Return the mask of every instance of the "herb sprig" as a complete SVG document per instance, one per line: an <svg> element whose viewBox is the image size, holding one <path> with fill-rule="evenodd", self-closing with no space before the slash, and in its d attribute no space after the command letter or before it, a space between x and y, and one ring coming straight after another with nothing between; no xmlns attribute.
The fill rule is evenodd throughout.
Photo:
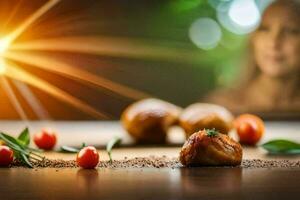
<svg viewBox="0 0 300 200"><path fill-rule="evenodd" d="M122 139L118 137L114 137L114 138L110 140L107 144L106 149L107 152L111 163L112 163L112 151L113 147L120 144L122 140Z"/></svg>
<svg viewBox="0 0 300 200"><path fill-rule="evenodd" d="M9 135L2 132L0 134L0 139L4 141L7 146L11 148L14 152L14 155L15 159L16 159L24 164L28 167L33 168L32 161L43 161L45 157L44 157L37 153L35 153L40 151L29 147L30 141L30 136L28 128L25 128L20 134L17 138L15 138Z"/></svg>
<svg viewBox="0 0 300 200"><path fill-rule="evenodd" d="M219 132L214 128L212 129L205 129L207 136L212 137L216 136Z"/></svg>
<svg viewBox="0 0 300 200"><path fill-rule="evenodd" d="M62 153L78 153L82 148L86 147L86 144L84 143L82 143L81 148L79 148L68 146L65 145L61 146L60 151Z"/></svg>

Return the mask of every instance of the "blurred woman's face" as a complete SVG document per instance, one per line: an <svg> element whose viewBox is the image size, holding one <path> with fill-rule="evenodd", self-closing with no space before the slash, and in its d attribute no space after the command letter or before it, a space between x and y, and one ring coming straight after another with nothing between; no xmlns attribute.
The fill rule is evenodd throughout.
<svg viewBox="0 0 300 200"><path fill-rule="evenodd" d="M261 24L257 31L254 34L253 39L254 57L257 64L261 71L266 75L273 77L285 77L290 75L297 74L300 70L300 24L299 13L297 14L290 8L286 6L282 5L277 5L275 4L268 8L263 16Z"/></svg>

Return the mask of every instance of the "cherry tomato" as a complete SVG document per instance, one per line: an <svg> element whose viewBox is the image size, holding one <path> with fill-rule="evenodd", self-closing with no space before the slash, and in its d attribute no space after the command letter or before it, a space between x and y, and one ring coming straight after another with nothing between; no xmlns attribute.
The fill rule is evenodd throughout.
<svg viewBox="0 0 300 200"><path fill-rule="evenodd" d="M46 130L41 130L43 131L34 135L34 141L38 148L46 150L51 150L55 146L57 138L56 139L56 134L50 131Z"/></svg>
<svg viewBox="0 0 300 200"><path fill-rule="evenodd" d="M254 145L260 140L264 133L265 128L264 126L264 122L258 117L254 115L250 114L243 114L236 118L235 122L234 123L235 127L241 143L249 145Z"/></svg>
<svg viewBox="0 0 300 200"><path fill-rule="evenodd" d="M13 152L9 147L5 146L0 146L0 166L5 166L5 167L9 166L12 162L14 157L14 153Z"/></svg>
<svg viewBox="0 0 300 200"><path fill-rule="evenodd" d="M99 155L95 147L91 146L87 146L89 147L85 147L82 149L80 151L77 155L77 159L76 159L78 166L79 166L86 169L92 169L96 167L99 161Z"/></svg>

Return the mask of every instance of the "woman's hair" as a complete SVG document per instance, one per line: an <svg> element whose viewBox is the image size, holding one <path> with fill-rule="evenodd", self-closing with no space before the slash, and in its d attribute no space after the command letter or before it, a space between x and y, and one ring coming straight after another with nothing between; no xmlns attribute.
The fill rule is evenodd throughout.
<svg viewBox="0 0 300 200"><path fill-rule="evenodd" d="M260 74L260 72L259 67L258 67L254 57L253 46L253 36L256 32L255 30L250 36L248 43L248 48L246 51L247 56L245 60L247 61L243 64L244 68L242 70L242 74L239 78L241 83L241 87L247 85ZM279 6L284 6L291 10L294 14L298 16L298 17L294 19L298 20L300 17L300 0L276 0L270 4L266 9L266 11L269 7L274 6L281 5Z"/></svg>

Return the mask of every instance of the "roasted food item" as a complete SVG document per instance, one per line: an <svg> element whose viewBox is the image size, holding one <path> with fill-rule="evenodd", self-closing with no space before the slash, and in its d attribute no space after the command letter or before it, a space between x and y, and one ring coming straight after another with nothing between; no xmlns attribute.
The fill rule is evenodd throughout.
<svg viewBox="0 0 300 200"><path fill-rule="evenodd" d="M145 99L132 104L124 111L121 117L122 124L131 136L139 143L157 144L166 142L166 138L168 129L174 124L178 123L178 118L180 114L182 109L172 104L158 99L151 98L149 99Z"/></svg>
<svg viewBox="0 0 300 200"><path fill-rule="evenodd" d="M180 162L185 166L233 166L240 165L242 160L242 148L240 144L232 139L228 136L224 134L220 134L217 130L205 129L195 133L191 135L185 143L180 153Z"/></svg>
<svg viewBox="0 0 300 200"><path fill-rule="evenodd" d="M197 103L189 106L183 111L179 119L179 124L185 131L187 139L191 134L200 130L207 129L212 129L214 128L220 132L224 134L228 134L228 133L231 129L232 128L233 116L227 109L221 106L212 104L201 103Z"/></svg>

